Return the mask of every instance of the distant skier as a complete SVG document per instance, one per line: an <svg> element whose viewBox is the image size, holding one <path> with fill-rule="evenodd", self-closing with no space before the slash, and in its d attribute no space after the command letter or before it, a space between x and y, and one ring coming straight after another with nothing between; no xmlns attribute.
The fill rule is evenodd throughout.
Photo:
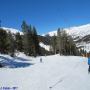
<svg viewBox="0 0 90 90"><path fill-rule="evenodd" d="M90 74L90 54L88 54L88 64L89 66L88 71Z"/></svg>
<svg viewBox="0 0 90 90"><path fill-rule="evenodd" d="M40 62L42 63L42 58L40 58Z"/></svg>

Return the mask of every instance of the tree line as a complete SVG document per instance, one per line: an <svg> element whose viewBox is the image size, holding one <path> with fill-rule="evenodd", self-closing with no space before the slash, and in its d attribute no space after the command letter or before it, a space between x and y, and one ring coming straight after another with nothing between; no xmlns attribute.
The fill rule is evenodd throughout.
<svg viewBox="0 0 90 90"><path fill-rule="evenodd" d="M81 53L82 52L77 49L79 48L77 48L75 43L72 37L65 32L65 30L58 28L57 33L57 37L55 34L52 38L51 41L51 50L53 53L54 54L60 53L58 54L62 55L80 55Z"/></svg>
<svg viewBox="0 0 90 90"><path fill-rule="evenodd" d="M24 21L23 21L21 26L23 34L18 33L14 34L13 35L10 31L8 32L6 31L1 28L0 29L0 53L3 54L8 54L13 57L15 56L15 52L23 52L27 55L29 56L33 56L35 57L41 55L48 55L57 54L59 53L61 55L80 55L82 51L83 52L85 51L80 50L80 52L76 46L75 42L74 42L72 37L68 35L67 34L65 31L65 30L58 28L57 32L57 36L55 35L52 37L51 37L47 35L48 39L50 39L50 51L46 51L44 48L40 47L39 42L40 42L39 37L38 33L37 35L37 31L35 27L36 26L29 25Z"/></svg>
<svg viewBox="0 0 90 90"><path fill-rule="evenodd" d="M6 31L1 28L0 29L0 53L3 54L8 54L13 57L14 56L16 51L23 52L27 55L32 56L36 56L41 54L40 49L38 37L37 32L35 27L31 25L27 25L27 24L24 20L22 24L23 25L21 25L23 33L21 36L20 33L12 34L9 30L9 32Z"/></svg>

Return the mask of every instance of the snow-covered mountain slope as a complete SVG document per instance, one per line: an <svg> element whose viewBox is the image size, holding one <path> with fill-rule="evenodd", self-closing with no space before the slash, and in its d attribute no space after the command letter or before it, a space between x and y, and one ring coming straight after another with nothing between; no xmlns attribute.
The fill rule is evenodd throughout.
<svg viewBox="0 0 90 90"><path fill-rule="evenodd" d="M52 36L57 35L57 31L55 30L56 31L52 31L47 33L42 35L43 36L47 35L48 34L50 36Z"/></svg>
<svg viewBox="0 0 90 90"><path fill-rule="evenodd" d="M83 42L81 43L77 43L76 45L77 47L81 47L88 52L90 52L90 43L87 43Z"/></svg>
<svg viewBox="0 0 90 90"><path fill-rule="evenodd" d="M72 38L75 38L79 36L81 38L85 36L90 34L90 24L86 24L86 25L77 26L68 28L63 28L63 30L64 30L70 35L74 37ZM54 36L54 34L57 35L57 31L53 31L46 34L49 34L50 36ZM45 35L44 33L43 37Z"/></svg>
<svg viewBox="0 0 90 90"><path fill-rule="evenodd" d="M19 32L22 36L23 33L19 30L12 28L0 27L1 28L7 31L8 33L9 31L14 34L15 34Z"/></svg>
<svg viewBox="0 0 90 90"><path fill-rule="evenodd" d="M77 47L81 46L82 47L88 52L90 51L90 38L89 40L90 36L90 24L86 24L86 25L77 26L66 28L64 28L62 29L66 31L69 36L70 34L76 43ZM46 35L49 34L47 35L52 36L57 35L57 31L53 31L46 34ZM45 34L43 35L44 37L45 35Z"/></svg>
<svg viewBox="0 0 90 90"><path fill-rule="evenodd" d="M11 57L7 55L3 55L4 58L2 58L0 57L0 62L6 62L10 63L12 61L14 62L10 64L13 65L15 65L15 62L18 62L17 66L19 67L14 68L0 68L0 88L7 87L11 88L11 90L90 90L90 74L88 74L88 69L87 58L72 56L61 56L57 55L42 57L42 63L40 63L40 59L41 57L34 58L28 57L23 54L19 54L17 58L11 58ZM28 65L24 64L26 63L30 64ZM13 89L13 87L16 87L16 89ZM26 67L23 67L24 65ZM23 66L21 67L18 66ZM2 55L0 55L1 57Z"/></svg>
<svg viewBox="0 0 90 90"><path fill-rule="evenodd" d="M73 36L73 38L75 38L79 36L81 38L87 35L90 35L90 24L86 24L86 25L79 26L77 27L65 28L65 29L68 34Z"/></svg>
<svg viewBox="0 0 90 90"><path fill-rule="evenodd" d="M44 50L50 51L50 45L46 45L42 42L40 42L39 45L44 48L46 49Z"/></svg>

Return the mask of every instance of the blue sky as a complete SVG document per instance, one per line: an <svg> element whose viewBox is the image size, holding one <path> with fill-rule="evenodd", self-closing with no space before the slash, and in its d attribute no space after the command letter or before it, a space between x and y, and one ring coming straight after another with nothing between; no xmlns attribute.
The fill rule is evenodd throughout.
<svg viewBox="0 0 90 90"><path fill-rule="evenodd" d="M34 25L37 29L38 33L41 34L54 30L55 30L59 27L61 27L61 28L79 25L90 23L90 0L0 0L0 18L2 21L2 26L6 27L10 27L18 29L22 30L21 29L21 25L23 20L24 20L29 24L30 24Z"/></svg>

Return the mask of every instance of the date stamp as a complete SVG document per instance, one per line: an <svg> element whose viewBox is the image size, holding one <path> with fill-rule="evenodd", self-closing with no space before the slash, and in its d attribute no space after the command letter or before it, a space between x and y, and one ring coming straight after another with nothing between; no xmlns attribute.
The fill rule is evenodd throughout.
<svg viewBox="0 0 90 90"><path fill-rule="evenodd" d="M0 86L0 90L18 90L18 87L15 86L11 87L6 86L2 86L1 88Z"/></svg>

